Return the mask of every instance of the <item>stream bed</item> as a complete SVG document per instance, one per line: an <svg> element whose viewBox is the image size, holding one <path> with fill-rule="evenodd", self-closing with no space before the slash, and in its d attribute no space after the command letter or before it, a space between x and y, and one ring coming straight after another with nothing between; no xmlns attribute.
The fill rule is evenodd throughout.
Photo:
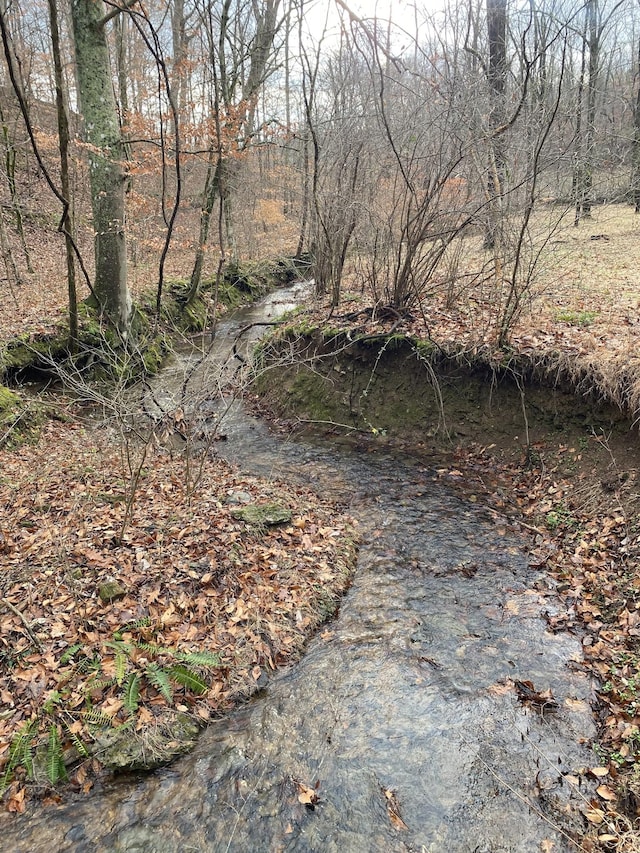
<svg viewBox="0 0 640 853"><path fill-rule="evenodd" d="M495 513L450 491L439 481L429 459L355 450L325 442L278 437L236 402L223 417L226 441L217 443L218 452L250 473L304 483L345 504L358 521L362 540L354 579L336 617L310 643L303 660L277 676L247 704L204 730L193 753L152 774L122 777L88 798L0 818L2 849L38 853L58 851L126 851L140 853L186 853L192 851L355 853L398 851L480 853L578 850L570 837L584 828L580 810L590 796L578 772L598 762L587 745L595 735L590 703L594 686L582 671L580 638L566 633L551 633L545 620L559 605L543 574L528 567L525 545ZM296 301L290 290L249 313L241 312L219 327L220 353L240 328ZM536 692L551 691L548 705L526 701L514 682L531 682ZM168 385L185 370L178 363L166 373Z"/></svg>

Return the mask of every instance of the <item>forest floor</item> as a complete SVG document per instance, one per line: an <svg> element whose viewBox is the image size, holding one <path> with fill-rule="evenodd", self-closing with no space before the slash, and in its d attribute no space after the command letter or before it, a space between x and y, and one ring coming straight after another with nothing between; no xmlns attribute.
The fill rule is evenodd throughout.
<svg viewBox="0 0 640 853"><path fill-rule="evenodd" d="M55 417L43 424L38 442L0 450L0 549L3 567L0 607L0 769L8 786L4 802L11 811L23 811L30 794L24 780L32 771L41 781L39 795L58 797L45 779L63 775L61 757L80 757L86 741L92 741L91 719L127 727L144 738L166 711L206 721L261 686L269 671L300 653L306 636L331 610L348 581L355 535L348 517L308 492L244 477L217 460L204 462L196 484L185 462L153 446L143 461L111 426L88 428L76 406L59 404ZM601 744L598 794L585 813L594 830L583 849L633 850L639 839L632 827L640 806L640 675L640 527L640 456L617 457L618 450L606 435L537 448L542 465L524 466L521 451L492 453L490 437L456 449L439 475L510 515L532 538L532 560L555 575L567 612L549 628L585 630L585 660L600 679ZM640 369L640 221L627 206L600 208L577 229L560 224L511 336L508 353L495 345L496 302L481 285L449 307L443 295L427 300L423 314L396 320L367 316L368 294L354 291L328 322L328 306L314 308L317 322L347 326L337 316L355 315L349 324L363 334L389 331L431 339L451 354L497 364L524 358L545 372L571 377L580 390L638 411ZM48 332L62 316L66 297L58 252L46 250L33 277L25 276L19 293L0 292L0 346L19 334ZM282 503L292 510L291 522L279 526L247 525L231 514L238 496L253 503ZM77 791L89 791L99 774L99 756L73 765L70 784ZM110 597L100 600L100 587L116 582ZM636 429L627 436L630 448L638 446ZM481 253L479 241L469 244L469 255Z"/></svg>

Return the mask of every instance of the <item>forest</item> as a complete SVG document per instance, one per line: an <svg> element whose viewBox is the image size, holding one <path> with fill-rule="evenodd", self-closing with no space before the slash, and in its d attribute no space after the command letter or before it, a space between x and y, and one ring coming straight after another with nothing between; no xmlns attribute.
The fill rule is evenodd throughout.
<svg viewBox="0 0 640 853"><path fill-rule="evenodd" d="M45 833L48 807L63 809L49 830L65 834L64 807L108 797L108 780L122 771L154 771L193 750L201 732L265 701L286 672L307 666L305 649L338 642L371 552L389 533L404 490L384 467L387 457L407 467L406 491L419 503L435 486L455 502L461 518L478 513L465 539L526 556L516 581L495 581L501 620L514 620L514 636L487 642L505 667L510 644L533 618L547 641L574 643L561 674L526 668L527 655L554 658L556 651L512 653L514 671L499 668L472 689L482 721L508 712L527 752L531 726L559 727L556 780L517 759L479 760L505 799L500 813L518 819L523 805L535 824L509 850L640 851L640 12L631 0L11 0L0 4L0 794L15 850L76 849ZM442 841L399 781L378 781L379 833L345 842L344 850L484 849L455 834ZM282 825L259 845L219 819L219 849L267 849L329 816L331 787L318 768L261 769L282 777ZM469 582L503 569L455 540L430 577ZM398 516L386 553L421 571L434 542L423 543L420 519ZM81 808L95 849L131 849ZM411 664L426 666L428 682L457 663L425 645ZM465 802L465 822L496 850L489 817ZM352 469L352 457L372 459L370 468Z"/></svg>

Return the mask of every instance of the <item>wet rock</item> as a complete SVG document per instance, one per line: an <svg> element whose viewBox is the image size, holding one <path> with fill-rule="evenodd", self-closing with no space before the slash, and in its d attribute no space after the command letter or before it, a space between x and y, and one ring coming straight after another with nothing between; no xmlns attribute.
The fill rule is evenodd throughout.
<svg viewBox="0 0 640 853"><path fill-rule="evenodd" d="M144 730L139 733L127 726L107 730L100 733L96 738L94 753L105 766L117 770L141 770L152 769L167 764L176 757L190 752L195 744L200 728L192 718L185 714L176 714L175 716L159 720L157 727Z"/></svg>
<svg viewBox="0 0 640 853"><path fill-rule="evenodd" d="M231 511L232 516L236 519L244 521L245 523L257 526L272 526L289 523L292 517L292 512L287 508L273 503L260 505L256 504L251 504Z"/></svg>

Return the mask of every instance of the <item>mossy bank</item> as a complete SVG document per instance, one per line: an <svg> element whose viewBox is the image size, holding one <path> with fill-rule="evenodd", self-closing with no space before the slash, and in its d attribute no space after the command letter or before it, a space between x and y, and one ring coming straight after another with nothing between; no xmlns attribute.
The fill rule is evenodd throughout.
<svg viewBox="0 0 640 853"><path fill-rule="evenodd" d="M156 291L143 294L135 306L130 337L126 342L113 330L101 322L96 312L86 303L79 307L79 341L73 353L66 322L61 322L54 332L40 335L27 335L5 342L0 349L0 381L10 384L22 382L27 379L47 377L59 378L66 373L77 375L81 373L84 381L97 379L125 383L140 375L156 373L170 349L175 335L205 331L226 310L255 300L276 287L285 285L305 274L308 264L306 259L279 258L259 262L231 263L226 266L222 276L205 279L196 295L190 295L188 280L175 279L166 281L160 321L156 323Z"/></svg>
<svg viewBox="0 0 640 853"><path fill-rule="evenodd" d="M518 369L450 357L429 343L402 336L368 336L352 339L348 332L305 328L298 324L281 331L262 344L257 354L255 389L268 410L290 424L370 437L380 442L407 441L426 451L449 448L461 443L477 442L520 453L543 441L574 440L599 430L631 443L633 419L614 404L582 394L567 382L552 381L531 364L522 363Z"/></svg>

